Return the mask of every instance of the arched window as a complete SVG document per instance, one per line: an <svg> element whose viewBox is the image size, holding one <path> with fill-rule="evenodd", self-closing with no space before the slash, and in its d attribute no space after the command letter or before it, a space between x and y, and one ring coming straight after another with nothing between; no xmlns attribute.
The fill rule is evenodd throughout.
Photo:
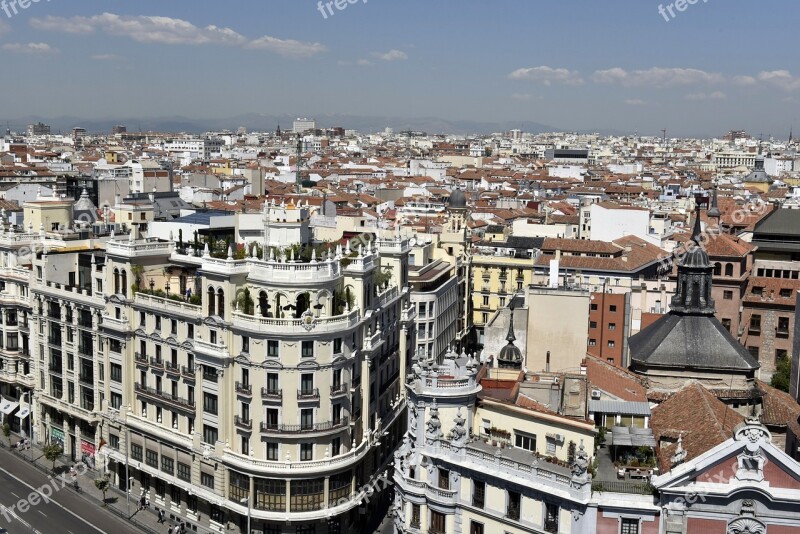
<svg viewBox="0 0 800 534"><path fill-rule="evenodd" d="M733 264L729 263L725 265L725 276L733 277L734 269Z"/></svg>
<svg viewBox="0 0 800 534"><path fill-rule="evenodd" d="M308 293L302 293L297 297L296 304L295 317L300 318L303 313L309 308L309 302L310 298Z"/></svg>
<svg viewBox="0 0 800 534"><path fill-rule="evenodd" d="M216 295L213 287L208 287L208 299L207 306L208 316L212 316L216 315L216 309L215 305L216 301Z"/></svg>
<svg viewBox="0 0 800 534"><path fill-rule="evenodd" d="M225 305L224 295L224 291L220 288L217 292L217 309L219 317L224 317Z"/></svg>
<svg viewBox="0 0 800 534"><path fill-rule="evenodd" d="M121 272L121 291L122 295L127 296L127 286L128 288L127 279L127 273L124 269Z"/></svg>
<svg viewBox="0 0 800 534"><path fill-rule="evenodd" d="M114 271L114 294L119 294L120 292L120 274L119 269L115 268Z"/></svg>
<svg viewBox="0 0 800 534"><path fill-rule="evenodd" d="M260 312L262 317L269 317L269 311L270 307L268 300L268 296L266 292L262 291L259 295L259 306Z"/></svg>
<svg viewBox="0 0 800 534"><path fill-rule="evenodd" d="M716 276L720 276L722 273L722 268L721 263L717 262L714 266L714 275Z"/></svg>

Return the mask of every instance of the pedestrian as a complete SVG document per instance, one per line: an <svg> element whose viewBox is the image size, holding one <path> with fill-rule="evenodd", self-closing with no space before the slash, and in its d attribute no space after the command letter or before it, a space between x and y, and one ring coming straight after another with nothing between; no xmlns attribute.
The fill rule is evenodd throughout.
<svg viewBox="0 0 800 534"><path fill-rule="evenodd" d="M145 506L146 500L144 494L141 495L139 506L139 511L143 510Z"/></svg>
<svg viewBox="0 0 800 534"><path fill-rule="evenodd" d="M163 524L164 522L164 513L163 509L159 509L158 514L158 522L159 524Z"/></svg>

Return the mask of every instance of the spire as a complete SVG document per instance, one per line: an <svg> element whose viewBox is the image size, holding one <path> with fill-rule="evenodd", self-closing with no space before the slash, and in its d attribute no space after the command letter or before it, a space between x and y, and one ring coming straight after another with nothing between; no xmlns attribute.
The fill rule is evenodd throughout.
<svg viewBox="0 0 800 534"><path fill-rule="evenodd" d="M507 334L506 339L509 343L509 344L513 344L516 339L514 332L514 321L513 308L511 308L511 312L509 322L509 329Z"/></svg>
<svg viewBox="0 0 800 534"><path fill-rule="evenodd" d="M711 206L707 213L707 217L717 219L717 224L719 221L720 216L721 218L721 213L718 206L718 198L717 189L715 185L712 193Z"/></svg>
<svg viewBox="0 0 800 534"><path fill-rule="evenodd" d="M697 246L701 246L702 236L702 232L700 211L701 211L699 206L697 206L696 211L692 233L692 240Z"/></svg>

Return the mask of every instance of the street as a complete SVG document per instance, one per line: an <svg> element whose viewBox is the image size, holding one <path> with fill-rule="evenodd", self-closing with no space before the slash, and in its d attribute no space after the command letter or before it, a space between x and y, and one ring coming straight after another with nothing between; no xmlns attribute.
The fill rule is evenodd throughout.
<svg viewBox="0 0 800 534"><path fill-rule="evenodd" d="M61 488L61 480L49 478L15 454L3 448L0 452L0 520L0 533L4 529L11 534L19 532L33 531L43 534L84 534L99 533L134 534L139 532L128 524L118 519L100 506L83 498L67 488ZM49 485L52 491L46 502L40 495L29 501L29 495L36 490ZM19 504L20 500L26 500L25 505L20 509ZM91 483L89 479L83 478L81 484ZM45 490L45 497L50 492Z"/></svg>

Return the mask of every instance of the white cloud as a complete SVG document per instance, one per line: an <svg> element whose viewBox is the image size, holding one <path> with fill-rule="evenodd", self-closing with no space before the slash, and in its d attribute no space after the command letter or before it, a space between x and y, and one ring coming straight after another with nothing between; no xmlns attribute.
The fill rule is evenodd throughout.
<svg viewBox="0 0 800 534"><path fill-rule="evenodd" d="M710 93L697 93L689 94L684 97L687 100L701 101L706 100L723 100L727 98L726 92L719 91L715 91Z"/></svg>
<svg viewBox="0 0 800 534"><path fill-rule="evenodd" d="M359 66L365 67L372 66L372 62L366 59L360 59L355 63Z"/></svg>
<svg viewBox="0 0 800 534"><path fill-rule="evenodd" d="M59 49L52 47L46 43L9 43L2 45L2 50L13 53L37 55L50 55L59 53Z"/></svg>
<svg viewBox="0 0 800 534"><path fill-rule="evenodd" d="M515 93L511 95L512 99L520 101L527 101L541 98L529 93Z"/></svg>
<svg viewBox="0 0 800 534"><path fill-rule="evenodd" d="M246 48L253 49L266 50L285 57L305 58L326 52L328 47L316 42L304 42L296 40L286 40L268 36L264 36L260 38L250 42L246 46Z"/></svg>
<svg viewBox="0 0 800 534"><path fill-rule="evenodd" d="M521 68L516 70L509 75L509 78L520 80L531 80L549 86L553 84L562 84L575 86L584 84L584 81L578 72L562 68L554 68L547 66L539 66L530 68Z"/></svg>
<svg viewBox="0 0 800 534"><path fill-rule="evenodd" d="M89 17L58 17L52 16L31 19L30 23L33 28L45 31L55 31L83 35L101 32L114 36L127 37L141 43L175 45L220 45L241 46L251 49L266 50L287 57L309 57L326 51L326 47L319 43L305 42L266 36L251 40L232 29L213 25L199 27L183 19L157 16L123 16L111 13L105 13Z"/></svg>
<svg viewBox="0 0 800 534"><path fill-rule="evenodd" d="M60 17L50 16L42 18L31 18L30 23L33 28L46 31L58 31L75 34L91 34L98 31L111 35L128 37L138 42L145 43L194 45L211 44L242 45L247 41L245 37L229 28L223 28L212 25L201 28L185 20L170 17L152 16L122 16L111 13L105 13L90 17Z"/></svg>
<svg viewBox="0 0 800 534"><path fill-rule="evenodd" d="M631 106L642 106L646 105L646 101L639 99L628 99L624 101L625 104Z"/></svg>
<svg viewBox="0 0 800 534"><path fill-rule="evenodd" d="M800 78L796 78L788 70L777 70L773 71L762 71L757 77L759 81L767 85L773 86L788 91L794 91L800 89Z"/></svg>
<svg viewBox="0 0 800 534"><path fill-rule="evenodd" d="M732 81L735 85L742 86L752 86L757 84L756 78L752 76L742 75L732 77Z"/></svg>
<svg viewBox="0 0 800 534"><path fill-rule="evenodd" d="M2 35L10 31L12 29L11 28L5 21L1 20L0 21L0 35Z"/></svg>
<svg viewBox="0 0 800 534"><path fill-rule="evenodd" d="M720 83L724 81L724 77L720 74L707 72L702 70L682 68L665 68L655 67L645 70L626 71L620 67L595 71L592 76L592 80L597 83L610 84L617 84L627 87L645 87L662 88L691 85Z"/></svg>
<svg viewBox="0 0 800 534"><path fill-rule="evenodd" d="M382 61L403 61L408 59L408 55L404 52L396 49L393 49L385 53L375 52L371 56Z"/></svg>

